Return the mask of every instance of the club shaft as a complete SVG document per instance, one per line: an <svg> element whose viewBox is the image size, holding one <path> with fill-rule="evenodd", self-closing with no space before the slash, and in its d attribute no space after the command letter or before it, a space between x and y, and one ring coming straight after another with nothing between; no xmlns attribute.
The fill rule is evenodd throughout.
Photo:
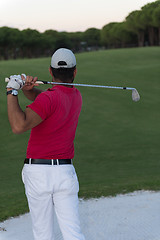
<svg viewBox="0 0 160 240"><path fill-rule="evenodd" d="M55 82L51 82L40 80L38 81L36 82L40 84L45 84L60 85L67 85L76 86L87 87L102 88L118 89L127 90L132 90L136 88L124 87L109 86L101 85L95 85L85 84L69 83L63 83Z"/></svg>

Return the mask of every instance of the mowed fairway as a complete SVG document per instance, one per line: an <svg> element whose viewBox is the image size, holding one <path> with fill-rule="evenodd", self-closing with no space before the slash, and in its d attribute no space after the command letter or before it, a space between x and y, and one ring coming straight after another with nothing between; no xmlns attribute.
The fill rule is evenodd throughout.
<svg viewBox="0 0 160 240"><path fill-rule="evenodd" d="M74 164L76 168L80 183L80 197L96 197L114 195L118 193L124 193L136 190L146 189L159 190L160 186L160 95L160 48L156 47L152 48L143 48L112 50L101 51L77 54L77 66L78 72L75 82L80 83L134 87L140 92L141 100L138 102L133 102L131 96L131 91L90 88L79 87L83 98L83 106L79 121L75 143L75 153ZM48 68L50 64L50 58L9 61L0 61L0 134L1 138L0 149L0 221L12 216L24 213L28 210L27 203L21 178L21 172L25 155L29 132L21 135L14 135L11 131L8 121L7 112L4 77L14 74L25 73L29 75L37 76L41 79L46 80L51 80L48 72ZM19 97L20 104L24 110L29 102L20 92Z"/></svg>

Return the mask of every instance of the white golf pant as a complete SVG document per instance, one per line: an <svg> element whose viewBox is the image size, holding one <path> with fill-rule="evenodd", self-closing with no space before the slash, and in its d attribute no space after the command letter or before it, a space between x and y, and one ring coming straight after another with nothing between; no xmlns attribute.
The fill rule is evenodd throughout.
<svg viewBox="0 0 160 240"><path fill-rule="evenodd" d="M53 208L54 208L58 221L64 240L84 240L85 238L81 232L80 225L78 209L78 197L79 185L76 173L73 165L47 165L29 164L25 164L22 171L22 177L24 184L32 221L33 234L35 240L55 240L53 230L54 218L53 214L54 214Z"/></svg>

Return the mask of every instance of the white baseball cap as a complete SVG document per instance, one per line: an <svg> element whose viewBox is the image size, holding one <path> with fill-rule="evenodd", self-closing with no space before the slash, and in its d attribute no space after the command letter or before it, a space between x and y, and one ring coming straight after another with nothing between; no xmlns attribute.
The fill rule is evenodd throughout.
<svg viewBox="0 0 160 240"><path fill-rule="evenodd" d="M76 66L76 60L75 56L71 50L65 48L61 48L59 49L52 55L51 62L51 67L58 69L59 68L72 68Z"/></svg>

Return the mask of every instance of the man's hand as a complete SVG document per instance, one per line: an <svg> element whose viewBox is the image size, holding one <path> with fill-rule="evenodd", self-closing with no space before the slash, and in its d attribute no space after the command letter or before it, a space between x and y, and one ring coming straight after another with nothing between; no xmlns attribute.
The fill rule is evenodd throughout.
<svg viewBox="0 0 160 240"><path fill-rule="evenodd" d="M34 101L37 96L42 92L43 92L43 90L36 88L33 87L38 86L40 85L35 82L39 79L36 77L33 78L32 76L26 76L26 78L25 78L22 76L21 76L24 81L25 79L25 84L22 89L22 90L24 94L29 100Z"/></svg>
<svg viewBox="0 0 160 240"><path fill-rule="evenodd" d="M35 82L39 79L36 77L33 78L32 76L26 76L26 79L22 74L21 76L22 80L26 81L25 82L24 86L23 87L23 91L27 91L32 90L34 86L40 86Z"/></svg>
<svg viewBox="0 0 160 240"><path fill-rule="evenodd" d="M22 89L25 83L22 79L21 76L22 75L12 75L11 74L10 79L6 87L6 88L10 88L18 90ZM25 78L24 75L23 77Z"/></svg>

